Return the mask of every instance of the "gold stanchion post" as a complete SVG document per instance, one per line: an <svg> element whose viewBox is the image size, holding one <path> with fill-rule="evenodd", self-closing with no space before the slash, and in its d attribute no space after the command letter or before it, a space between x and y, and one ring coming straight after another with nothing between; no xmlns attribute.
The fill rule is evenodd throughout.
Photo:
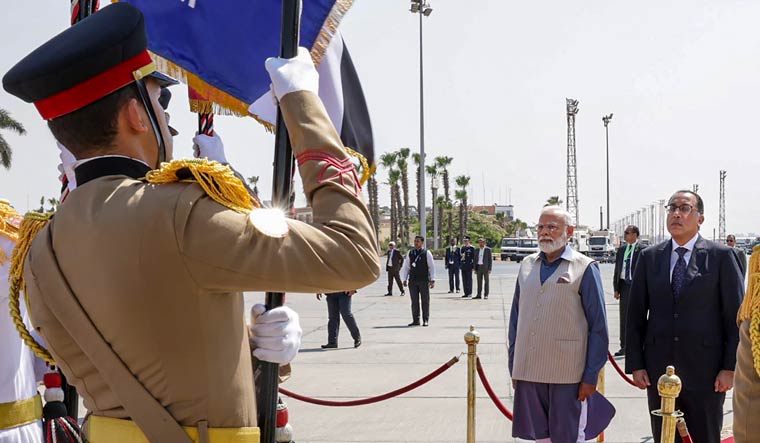
<svg viewBox="0 0 760 443"><path fill-rule="evenodd" d="M477 355L477 345L480 339L479 334L471 324L469 331L464 336L464 340L468 347L467 400L467 443L475 443L475 418L476 396L476 377L477 367L476 363Z"/></svg>
<svg viewBox="0 0 760 443"><path fill-rule="evenodd" d="M598 377L597 390L600 394L605 395L605 372L606 364L601 370ZM603 443L605 439L603 431L597 438L597 443Z"/></svg>
<svg viewBox="0 0 760 443"><path fill-rule="evenodd" d="M662 417L661 439L661 443L673 443L675 440L676 426L677 419L683 416L683 413L675 410L675 402L682 388L682 383L679 377L675 373L675 368L672 366L667 366L666 373L659 378L658 383L658 391L661 398L661 409L652 411L652 415L654 415Z"/></svg>

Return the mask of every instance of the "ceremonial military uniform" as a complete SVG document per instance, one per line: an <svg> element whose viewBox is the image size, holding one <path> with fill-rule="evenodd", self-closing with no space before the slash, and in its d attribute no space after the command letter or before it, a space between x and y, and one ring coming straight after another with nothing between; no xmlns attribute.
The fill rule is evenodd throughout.
<svg viewBox="0 0 760 443"><path fill-rule="evenodd" d="M471 296L473 289L473 271L475 264L475 248L468 243L467 245L461 248L461 252L462 258L461 263L463 288L464 292L463 298ZM465 235L465 239L469 242L469 237Z"/></svg>
<svg viewBox="0 0 760 443"><path fill-rule="evenodd" d="M37 383L45 368L44 362L36 358L28 347L23 344L9 313L9 292L8 279L11 253L18 237L18 229L21 218L6 200L0 200L0 443L41 443L43 439L41 423L42 413L42 404L36 388ZM25 305L21 303L20 308L20 318L27 324L29 323Z"/></svg>
<svg viewBox="0 0 760 443"><path fill-rule="evenodd" d="M75 168L78 187L59 208L53 220L36 236L27 257L24 275L31 304L33 323L50 346L50 351L93 415L88 426L91 443L144 441L128 419L161 428L163 418L139 417L139 411L124 406L135 397L103 369L103 361L110 361L89 344L96 342L83 326L67 324L58 308L67 296L74 296L92 325L127 370L196 442L210 435L210 441L241 442L258 441L250 352L244 321L242 291L328 292L364 286L378 279L379 267L371 217L360 197L356 173L317 95L303 91L286 94L280 101L308 201L314 212L313 225L287 219L288 234L276 238L262 234L263 225L252 222L261 208L252 212L231 210L210 197L197 182L145 183L150 167L135 159L107 156L92 159ZM95 76L108 76L121 69L145 73L149 66L126 65L146 52L142 14L129 5L118 2L54 38L46 47L67 47L67 41L86 42L87 25L100 31L109 26L123 29L108 34L114 41L98 42L96 48L121 57L114 67L100 62ZM3 80L7 90L38 105L67 93L72 83L58 85L64 90L37 90L23 79L64 64L62 60L46 61L43 57L58 57L42 47L23 61ZM83 50L67 61L69 67L91 63L92 55ZM138 55L129 53L143 39Z"/></svg>
<svg viewBox="0 0 760 443"><path fill-rule="evenodd" d="M750 443L760 441L760 421L757 416L760 412L760 246L755 246L749 265L749 281L744 300L738 314L739 326L739 343L737 353L736 371L734 379L735 389L733 400L734 424L733 422L734 439L736 443Z"/></svg>

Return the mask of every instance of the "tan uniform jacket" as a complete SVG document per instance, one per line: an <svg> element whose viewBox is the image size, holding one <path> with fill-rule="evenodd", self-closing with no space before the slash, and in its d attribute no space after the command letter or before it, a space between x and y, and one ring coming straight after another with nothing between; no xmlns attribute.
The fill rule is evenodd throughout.
<svg viewBox="0 0 760 443"><path fill-rule="evenodd" d="M249 345L244 320L242 291L329 292L364 286L377 279L380 270L371 216L354 189L354 174L335 175L337 169L322 161L308 161L299 168L314 217L313 225L288 219L290 231L285 238L271 238L258 233L246 216L217 204L194 182L152 185L123 176L105 176L82 185L61 205L53 221L33 242L25 270L33 322L71 383L81 392L87 409L98 415L126 419L127 413L75 339L61 325L45 301L60 294L41 292L36 281L46 279L46 270L34 265L39 248L47 248L47 230L52 229L53 248L70 287L102 336L146 388L183 425L192 426L205 419L211 427L257 426ZM341 159L348 158L319 98L310 92L286 94L281 103L295 154L315 149Z"/></svg>

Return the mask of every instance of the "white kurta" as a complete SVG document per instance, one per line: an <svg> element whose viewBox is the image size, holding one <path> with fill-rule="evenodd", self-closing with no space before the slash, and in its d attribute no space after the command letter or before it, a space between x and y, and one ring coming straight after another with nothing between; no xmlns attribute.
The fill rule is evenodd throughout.
<svg viewBox="0 0 760 443"><path fill-rule="evenodd" d="M41 378L45 367L44 363L33 355L32 351L22 342L10 316L8 307L9 297L9 289L8 276L10 265L9 261L0 266L0 403L4 403L27 399L37 395L37 380ZM0 431L0 443L43 443L41 421L13 428ZM0 246L7 257L11 256L14 242L0 235ZM25 304L22 299L21 306L21 312L27 326L30 324Z"/></svg>

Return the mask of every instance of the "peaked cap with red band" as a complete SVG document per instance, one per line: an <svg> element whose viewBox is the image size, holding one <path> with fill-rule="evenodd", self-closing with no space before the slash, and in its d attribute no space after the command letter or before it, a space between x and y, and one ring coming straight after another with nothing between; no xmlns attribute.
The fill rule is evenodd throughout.
<svg viewBox="0 0 760 443"><path fill-rule="evenodd" d="M34 103L43 118L50 120L78 110L146 76L154 77L162 87L178 83L169 77L157 72L147 50L147 40L143 15L137 8L126 3L116 3L101 10L62 32L38 48L14 66L3 78L3 86L5 90L27 102Z"/></svg>

